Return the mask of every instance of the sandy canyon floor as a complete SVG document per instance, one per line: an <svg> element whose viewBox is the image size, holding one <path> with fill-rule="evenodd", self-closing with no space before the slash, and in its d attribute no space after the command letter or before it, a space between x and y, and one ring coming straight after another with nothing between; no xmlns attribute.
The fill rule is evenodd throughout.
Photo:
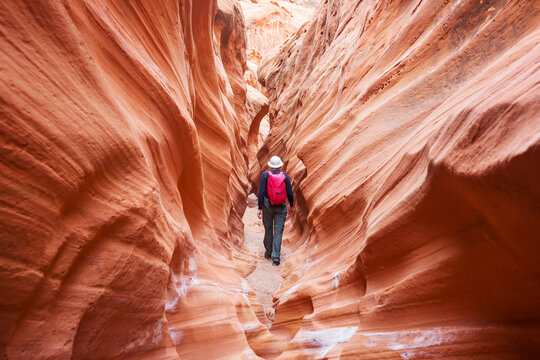
<svg viewBox="0 0 540 360"><path fill-rule="evenodd" d="M290 253L290 249L282 243L281 262L279 266L273 266L272 261L264 258L264 247L263 243L264 233L264 227L262 221L257 216L257 207L253 208L247 207L243 218L244 226L244 245L257 259L255 270L247 277L248 282L256 294L259 301L263 307L267 322L266 326L270 326L274 318L273 300L274 294L278 291L283 279L281 275L281 272L285 265L287 257Z"/></svg>

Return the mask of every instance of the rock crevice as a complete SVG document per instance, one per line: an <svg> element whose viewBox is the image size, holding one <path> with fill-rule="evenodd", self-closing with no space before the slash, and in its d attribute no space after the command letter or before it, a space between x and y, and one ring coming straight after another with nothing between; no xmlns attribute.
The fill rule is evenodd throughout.
<svg viewBox="0 0 540 360"><path fill-rule="evenodd" d="M306 8L300 1L233 0L183 1L46 0L1 2L0 46L2 50L0 128L0 357L11 359L228 359L537 358L540 346L538 267L539 199L540 85L539 8L534 1L483 0L437 1L327 0ZM264 315L272 294L262 300L246 279L261 281L264 266L253 234L243 235L247 193L256 192L260 175L271 155L281 155L295 190L296 215L286 224L287 257L273 277L275 318L270 328Z"/></svg>
<svg viewBox="0 0 540 360"><path fill-rule="evenodd" d="M296 288L313 302L313 314L300 318L300 333L355 326L354 335L330 348L321 343L308 345L306 349L291 342L279 359L303 356L307 358L458 357L534 357L539 348L534 339L539 332L539 315L534 305L540 297L535 281L539 276L531 254L539 252L533 235L538 232L538 193L533 185L540 177L534 165L538 161L539 121L538 76L538 8L530 2L420 2L349 1L331 0L320 3L311 21L290 38L273 55L264 58L258 73L269 94L269 115L272 128L259 154L277 154L286 160L286 171L291 174L300 209L289 235L293 244L279 298ZM287 301L278 305L276 312L291 312ZM275 321L274 326L289 326Z"/></svg>

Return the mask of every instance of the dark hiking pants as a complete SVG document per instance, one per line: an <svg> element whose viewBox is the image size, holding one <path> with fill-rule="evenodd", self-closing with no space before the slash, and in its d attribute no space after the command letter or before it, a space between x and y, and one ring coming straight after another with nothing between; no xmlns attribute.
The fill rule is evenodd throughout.
<svg viewBox="0 0 540 360"><path fill-rule="evenodd" d="M287 205L268 206L264 206L262 210L263 214L263 222L265 230L264 243L267 258L271 256L274 261L280 261L280 255L283 231L287 213ZM264 203L268 203L266 199Z"/></svg>

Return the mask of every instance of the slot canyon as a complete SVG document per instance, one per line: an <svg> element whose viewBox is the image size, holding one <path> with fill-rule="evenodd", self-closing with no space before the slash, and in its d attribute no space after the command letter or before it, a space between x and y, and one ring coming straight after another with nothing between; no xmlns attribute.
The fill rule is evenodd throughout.
<svg viewBox="0 0 540 360"><path fill-rule="evenodd" d="M1 80L0 157L0 359L540 359L540 2L536 0L45 0L7 0L0 3ZM281 266L273 266L263 257L263 228L256 215L256 197L262 173L272 155L280 155L292 183L296 211L286 219Z"/></svg>

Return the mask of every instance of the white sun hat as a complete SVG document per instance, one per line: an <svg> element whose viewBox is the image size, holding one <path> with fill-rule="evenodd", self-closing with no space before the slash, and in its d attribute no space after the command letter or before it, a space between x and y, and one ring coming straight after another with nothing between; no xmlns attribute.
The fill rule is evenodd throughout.
<svg viewBox="0 0 540 360"><path fill-rule="evenodd" d="M272 156L269 162L268 161L268 166L271 168L279 168L282 166L283 166L282 160L277 156Z"/></svg>

